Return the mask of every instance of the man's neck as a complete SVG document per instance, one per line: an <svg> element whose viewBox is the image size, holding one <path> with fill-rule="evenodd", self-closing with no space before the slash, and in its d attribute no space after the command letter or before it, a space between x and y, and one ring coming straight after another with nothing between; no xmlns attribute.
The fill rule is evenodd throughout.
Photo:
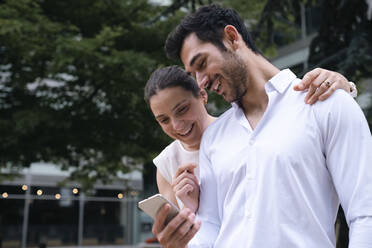
<svg viewBox="0 0 372 248"><path fill-rule="evenodd" d="M258 56L254 61L253 65L248 65L250 69L249 86L245 95L241 99L239 104L243 109L246 116L253 129L256 126L266 110L268 103L268 96L265 89L265 84L273 77L281 71L278 69L264 58L262 56Z"/></svg>

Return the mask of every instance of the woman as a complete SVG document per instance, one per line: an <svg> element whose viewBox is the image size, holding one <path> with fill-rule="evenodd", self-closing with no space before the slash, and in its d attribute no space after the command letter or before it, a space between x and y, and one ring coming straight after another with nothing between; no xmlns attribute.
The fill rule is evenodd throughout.
<svg viewBox="0 0 372 248"><path fill-rule="evenodd" d="M198 88L197 84L194 79L183 71L180 67L174 66L157 69L151 76L146 85L145 90L145 100L150 107L157 121L167 135L175 140L162 151L153 161L157 168L157 181L159 192L173 203L181 208L186 207L195 213L198 208L199 189L198 174L198 162L199 148L203 132L215 119L215 118L208 114L205 107L207 100L207 95L205 91ZM200 243L204 247L209 247L208 241L202 239L207 236L209 240L214 240L210 235L217 235L218 229L209 227L203 230L203 226L210 225L204 222L202 227L194 238L190 241L189 246L195 244L200 247ZM338 80L338 88L348 89L348 81L338 73L327 71L328 75ZM326 72L320 69L320 73ZM328 97L331 94L326 92Z"/></svg>
<svg viewBox="0 0 372 248"><path fill-rule="evenodd" d="M193 78L186 74L183 70L176 66L172 66L157 70L152 74L145 87L145 100L149 105L157 121L167 135L175 140L160 153L153 161L157 168L157 181L159 192L176 205L182 208L184 204L192 211L196 212L198 205L199 188L197 179L198 169L197 169L199 150L202 134L207 127L213 122L215 118L208 114L205 105L207 101L207 95L205 91L199 89ZM179 170L178 169L180 165L186 165ZM194 171L195 168L195 173L189 173Z"/></svg>

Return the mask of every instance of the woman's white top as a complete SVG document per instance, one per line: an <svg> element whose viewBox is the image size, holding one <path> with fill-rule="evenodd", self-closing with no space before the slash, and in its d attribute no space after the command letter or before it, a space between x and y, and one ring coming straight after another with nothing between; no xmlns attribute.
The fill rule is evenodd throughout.
<svg viewBox="0 0 372 248"><path fill-rule="evenodd" d="M176 173L179 166L187 164L194 164L198 165L199 153L199 150L193 151L189 151L184 148L179 140L175 140L175 141L168 145L153 161L157 168L161 174L169 184L172 184L172 178ZM199 179L199 168L198 166L194 171L195 176ZM183 206L182 201L176 197L177 202L181 210Z"/></svg>

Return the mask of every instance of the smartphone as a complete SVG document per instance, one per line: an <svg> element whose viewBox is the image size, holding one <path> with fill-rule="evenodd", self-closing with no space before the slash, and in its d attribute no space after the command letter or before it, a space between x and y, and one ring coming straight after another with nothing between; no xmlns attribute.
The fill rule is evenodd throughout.
<svg viewBox="0 0 372 248"><path fill-rule="evenodd" d="M167 203L171 206L170 212L169 212L167 218L166 216L165 224L169 223L179 212L179 208L176 206L162 195L161 194L157 194L143 200L138 203L138 207L154 219L155 219L158 212L163 205Z"/></svg>

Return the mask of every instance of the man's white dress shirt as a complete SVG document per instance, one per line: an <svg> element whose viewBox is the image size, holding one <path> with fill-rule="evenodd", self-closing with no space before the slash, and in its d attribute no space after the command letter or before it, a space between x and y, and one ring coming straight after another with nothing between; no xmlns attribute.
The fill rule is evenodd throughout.
<svg viewBox="0 0 372 248"><path fill-rule="evenodd" d="M275 247L285 248L294 247L335 247L335 232L334 225L339 204L343 207L350 230L350 247L372 247L372 143L371 134L366 120L361 110L352 97L342 90L338 90L326 101L317 103L311 106L304 103L305 93L294 91L292 87L300 81L289 69L282 71L266 83L265 87L269 100L267 108L262 118L253 131L241 108L235 104L221 116L205 131L202 141L199 160L201 181L200 209L199 216L216 224L220 223L220 231L215 243L215 247L227 248L252 247L258 248Z"/></svg>

